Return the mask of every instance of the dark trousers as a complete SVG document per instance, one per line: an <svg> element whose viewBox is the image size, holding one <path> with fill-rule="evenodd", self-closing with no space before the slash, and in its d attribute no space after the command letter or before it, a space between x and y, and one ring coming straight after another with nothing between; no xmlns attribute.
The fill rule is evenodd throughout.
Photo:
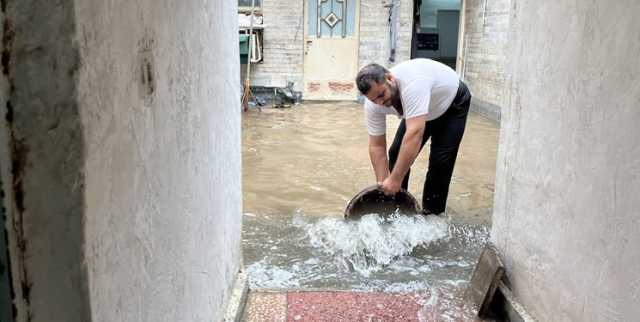
<svg viewBox="0 0 640 322"><path fill-rule="evenodd" d="M424 212L437 214L445 211L449 187L458 151L464 133L468 111L470 105L471 95L464 83L460 82L457 94L452 104L444 114L436 119L426 122L423 138L420 147L420 151L430 137L431 143L428 168L424 185L422 203ZM398 128L393 142L388 152L390 170L392 170L397 160L403 138L406 131L405 119L403 119ZM407 189L410 174L409 170L402 183L402 188Z"/></svg>

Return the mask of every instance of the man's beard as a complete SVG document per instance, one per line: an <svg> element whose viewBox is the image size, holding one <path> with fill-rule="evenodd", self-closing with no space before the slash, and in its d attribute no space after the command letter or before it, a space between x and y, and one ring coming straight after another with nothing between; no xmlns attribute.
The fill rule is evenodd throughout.
<svg viewBox="0 0 640 322"><path fill-rule="evenodd" d="M385 106L390 107L395 106L393 105L397 102L399 102L398 92L397 88L395 88L390 85L390 89L389 89L391 93L390 98L386 101L384 103Z"/></svg>

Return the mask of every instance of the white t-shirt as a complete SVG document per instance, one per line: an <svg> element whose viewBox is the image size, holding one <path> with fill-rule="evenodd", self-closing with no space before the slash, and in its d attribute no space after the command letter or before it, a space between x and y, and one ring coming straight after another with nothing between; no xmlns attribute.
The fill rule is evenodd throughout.
<svg viewBox="0 0 640 322"><path fill-rule="evenodd" d="M390 114L395 115L399 118L411 118L426 115L427 121L436 119L445 113L455 98L459 84L459 77L455 71L442 63L427 59L413 59L399 64L391 68L390 72L396 79L400 95L404 115L399 115L395 108L376 104L365 98L365 120L368 132L371 136L379 136L386 133L386 115Z"/></svg>

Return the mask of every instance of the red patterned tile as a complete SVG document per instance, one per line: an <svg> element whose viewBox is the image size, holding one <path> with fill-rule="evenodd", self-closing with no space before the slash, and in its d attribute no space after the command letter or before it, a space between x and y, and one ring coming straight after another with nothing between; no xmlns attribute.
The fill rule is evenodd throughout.
<svg viewBox="0 0 640 322"><path fill-rule="evenodd" d="M333 322L346 321L353 322L358 321L375 322L380 321L391 322L395 321L400 322L420 321L419 315L422 308L423 296L414 294L392 294L348 292L292 292L287 295L288 308L287 321L322 321Z"/></svg>

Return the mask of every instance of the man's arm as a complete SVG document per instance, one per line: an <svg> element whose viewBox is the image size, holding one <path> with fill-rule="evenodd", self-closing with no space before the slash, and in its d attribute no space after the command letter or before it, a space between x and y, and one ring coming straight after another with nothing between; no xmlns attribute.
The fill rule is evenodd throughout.
<svg viewBox="0 0 640 322"><path fill-rule="evenodd" d="M384 134L379 136L375 136L369 135L369 152L370 158L374 171L376 178L376 182L380 183L384 181L389 175L389 170L387 154L386 149L386 137Z"/></svg>
<svg viewBox="0 0 640 322"><path fill-rule="evenodd" d="M397 160L391 173L388 178L386 178L382 185L382 190L389 194L393 194L397 193L406 174L418 155L425 128L426 115L406 119L406 131L402 142Z"/></svg>

